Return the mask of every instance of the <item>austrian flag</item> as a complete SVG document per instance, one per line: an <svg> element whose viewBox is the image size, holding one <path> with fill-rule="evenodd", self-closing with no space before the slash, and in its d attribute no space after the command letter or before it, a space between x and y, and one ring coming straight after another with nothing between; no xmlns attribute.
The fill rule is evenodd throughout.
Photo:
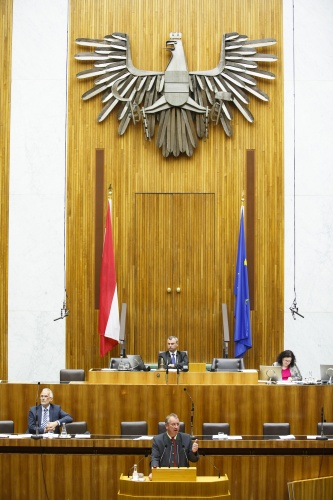
<svg viewBox="0 0 333 500"><path fill-rule="evenodd" d="M120 329L118 300L115 263L112 233L111 212L111 200L108 200L108 205L102 260L100 280L100 293L99 316L99 322L98 329L100 337L100 356L103 357L119 343Z"/></svg>

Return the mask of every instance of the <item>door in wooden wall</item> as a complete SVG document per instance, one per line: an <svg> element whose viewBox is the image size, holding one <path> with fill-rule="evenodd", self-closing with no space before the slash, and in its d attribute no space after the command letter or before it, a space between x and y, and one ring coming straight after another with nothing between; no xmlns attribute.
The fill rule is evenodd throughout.
<svg viewBox="0 0 333 500"><path fill-rule="evenodd" d="M213 331L217 329L213 322L215 313L214 298L215 228L215 203L214 194L175 194L136 194L136 294L134 302L135 306L135 336L133 344L135 352L142 354L146 362L157 362L157 351L165 349L167 336L174 335L179 338L179 348L188 350L191 362L205 362L210 359L215 348Z"/></svg>

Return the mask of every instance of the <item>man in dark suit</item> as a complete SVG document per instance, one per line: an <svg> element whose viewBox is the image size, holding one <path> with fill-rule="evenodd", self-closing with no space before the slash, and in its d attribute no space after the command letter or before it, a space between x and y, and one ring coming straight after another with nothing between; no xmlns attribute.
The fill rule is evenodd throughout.
<svg viewBox="0 0 333 500"><path fill-rule="evenodd" d="M196 462L199 460L198 445L197 438L192 442L191 436L185 433L179 432L179 419L177 415L172 413L166 417L165 422L166 432L153 437L151 460L151 469L159 467L189 467L189 461ZM149 477L151 480L152 476L150 473Z"/></svg>
<svg viewBox="0 0 333 500"><path fill-rule="evenodd" d="M162 365L161 364L161 359L163 359L164 367L173 368L177 368L180 370L188 370L188 356L186 352L178 350L178 338L174 336L169 336L167 340L168 350L159 354L158 366Z"/></svg>
<svg viewBox="0 0 333 500"><path fill-rule="evenodd" d="M49 388L44 388L40 395L41 404L37 405L38 425L38 433L41 434L51 432L60 433L60 426L64 423L70 423L74 420L69 414L62 410L61 406L52 404L53 394ZM36 405L30 408L28 416L28 432L31 434L36 434Z"/></svg>

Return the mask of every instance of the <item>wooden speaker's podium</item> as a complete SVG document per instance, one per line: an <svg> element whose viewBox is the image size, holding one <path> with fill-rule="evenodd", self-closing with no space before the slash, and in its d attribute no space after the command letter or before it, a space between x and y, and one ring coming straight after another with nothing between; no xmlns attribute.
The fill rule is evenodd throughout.
<svg viewBox="0 0 333 500"><path fill-rule="evenodd" d="M205 500L211 498L217 500L231 498L229 490L229 484L228 477L225 475L219 478L212 476L197 476L197 471L196 467L191 467L185 468L181 467L177 468L165 468L157 468L152 470L152 481L147 477L142 478L142 481L134 481L126 476L120 475L120 484L118 494L118 499L145 500L187 499L192 498L198 500Z"/></svg>

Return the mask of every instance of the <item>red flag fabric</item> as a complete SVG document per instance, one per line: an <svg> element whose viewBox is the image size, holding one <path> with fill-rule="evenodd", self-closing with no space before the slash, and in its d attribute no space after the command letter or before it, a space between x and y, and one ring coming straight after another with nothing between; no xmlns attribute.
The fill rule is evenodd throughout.
<svg viewBox="0 0 333 500"><path fill-rule="evenodd" d="M99 322L98 329L100 337L100 356L103 357L119 343L120 329L118 300L115 263L112 233L111 210L111 200L109 200L108 205L103 251L100 281L100 293L99 316Z"/></svg>

